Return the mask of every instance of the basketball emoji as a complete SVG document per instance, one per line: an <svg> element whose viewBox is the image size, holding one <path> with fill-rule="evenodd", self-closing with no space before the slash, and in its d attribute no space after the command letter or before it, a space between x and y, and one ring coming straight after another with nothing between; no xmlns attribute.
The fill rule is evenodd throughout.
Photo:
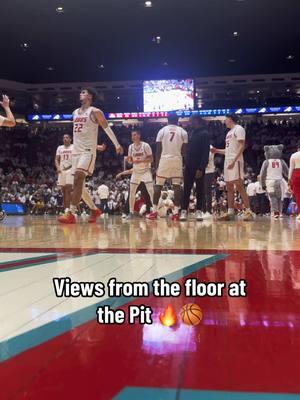
<svg viewBox="0 0 300 400"><path fill-rule="evenodd" d="M197 325L201 322L203 315L201 308L196 304L191 303L182 307L180 314L180 316L184 324L192 326L196 326Z"/></svg>

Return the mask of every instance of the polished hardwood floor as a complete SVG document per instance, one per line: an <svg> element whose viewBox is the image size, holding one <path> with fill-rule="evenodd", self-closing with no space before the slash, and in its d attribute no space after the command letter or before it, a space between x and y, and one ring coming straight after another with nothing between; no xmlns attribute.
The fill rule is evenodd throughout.
<svg viewBox="0 0 300 400"><path fill-rule="evenodd" d="M1 248L70 248L99 249L114 248L125 249L217 249L222 250L226 249L241 250L300 250L300 222L295 218L286 218L275 220L268 217L258 217L254 222L244 222L240 220L233 222L217 222L213 220L206 220L202 222L197 222L192 219L187 222L174 222L164 219L156 221L151 221L137 217L137 218L129 221L117 216L104 219L100 218L97 224L88 224L86 220L80 218L76 225L62 225L57 222L55 217L25 216L9 217L0 226Z"/></svg>

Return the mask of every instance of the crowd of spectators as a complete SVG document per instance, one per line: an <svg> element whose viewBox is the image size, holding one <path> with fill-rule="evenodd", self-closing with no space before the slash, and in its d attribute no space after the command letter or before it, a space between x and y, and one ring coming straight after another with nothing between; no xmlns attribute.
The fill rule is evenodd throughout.
<svg viewBox="0 0 300 400"><path fill-rule="evenodd" d="M25 205L27 213L38 214L46 213L57 214L63 210L63 201L61 192L57 185L57 177L54 163L54 159L57 146L62 144L63 133L71 133L72 129L71 124L52 124L34 126L20 125L12 129L1 128L0 132L1 138L0 159L0 174L1 202L19 202ZM244 124L247 134L246 149L244 155L247 168L245 186L256 177L264 160L264 145L273 144L285 144L283 159L288 163L290 155L296 150L297 143L300 138L300 123L294 120L275 122L254 121L250 120ZM88 180L87 185L93 196L96 205L100 206L100 200L97 189L101 183L105 183L109 188L108 209L110 213L122 213L128 195L129 179L116 180L116 176L124 167L124 158L115 155L113 147L103 134L101 138L108 144L106 152L98 154L94 176ZM213 209L218 213L226 208L226 187L222 176L223 160L221 156L215 158L216 176L214 182ZM226 130L221 121L211 121L208 125L212 144L216 147L223 147ZM147 141L155 152L155 139L161 124L146 122L142 127L143 140ZM126 153L129 143L133 126L117 125L113 128ZM193 207L193 197L191 197L191 207ZM85 207L82 203L82 211L85 212ZM239 207L238 197L235 205ZM190 127L185 127L188 131Z"/></svg>

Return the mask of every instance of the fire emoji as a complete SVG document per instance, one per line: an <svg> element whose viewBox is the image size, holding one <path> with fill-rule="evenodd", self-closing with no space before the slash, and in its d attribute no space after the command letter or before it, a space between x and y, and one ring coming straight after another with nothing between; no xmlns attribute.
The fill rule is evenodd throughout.
<svg viewBox="0 0 300 400"><path fill-rule="evenodd" d="M168 306L164 311L164 313L160 314L160 316L159 318L162 325L169 327L173 326L177 321L177 319L176 315L172 306L168 305Z"/></svg>

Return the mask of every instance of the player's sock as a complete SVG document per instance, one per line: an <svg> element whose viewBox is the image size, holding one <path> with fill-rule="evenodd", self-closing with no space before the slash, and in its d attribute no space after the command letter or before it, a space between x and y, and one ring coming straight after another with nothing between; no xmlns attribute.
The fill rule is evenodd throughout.
<svg viewBox="0 0 300 400"><path fill-rule="evenodd" d="M157 210L158 206L154 204L153 205L153 212L157 212Z"/></svg>
<svg viewBox="0 0 300 400"><path fill-rule="evenodd" d="M173 210L173 214L176 215L179 213L179 207L175 206Z"/></svg>
<svg viewBox="0 0 300 400"><path fill-rule="evenodd" d="M232 208L228 208L228 214L234 214L234 209Z"/></svg>

